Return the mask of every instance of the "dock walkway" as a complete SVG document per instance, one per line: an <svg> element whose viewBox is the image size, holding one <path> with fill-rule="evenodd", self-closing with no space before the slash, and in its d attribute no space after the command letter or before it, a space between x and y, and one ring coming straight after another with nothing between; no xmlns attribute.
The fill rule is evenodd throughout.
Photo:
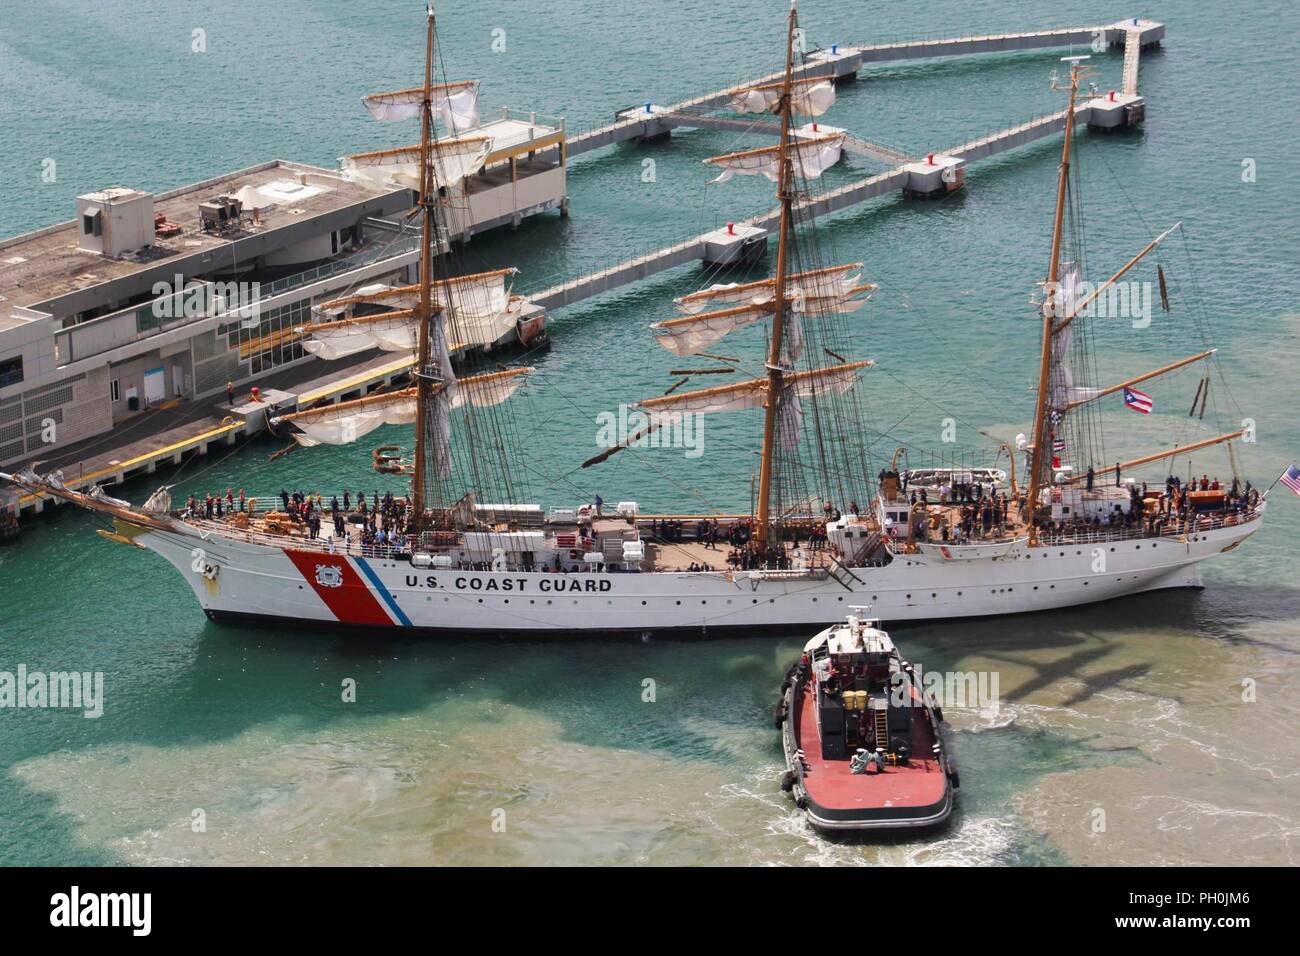
<svg viewBox="0 0 1300 956"><path fill-rule="evenodd" d="M688 239L529 295L529 301L548 310L574 304L585 299L688 263L705 259L708 244L719 235L714 231ZM872 199L903 190L908 184L915 161L905 158L893 168L804 199L796 207L797 218L804 219L829 214ZM941 155L971 162L1028 144L1063 130L1066 115L1063 110L1021 123L945 150ZM779 220L779 206L736 223L737 230L746 227L769 231ZM1092 118L1091 108L1085 106L1076 109L1076 125L1089 123ZM845 149L853 148L846 140Z"/></svg>
<svg viewBox="0 0 1300 956"><path fill-rule="evenodd" d="M1129 48L1136 50L1161 43L1165 35L1165 25L1138 17L1110 24L1020 32L912 40L816 51L794 70L799 77L825 76L841 80L855 76L865 64L1066 47L1125 46L1125 86L1129 80ZM754 127L754 122L709 118L711 113L722 110L736 93L751 86L781 80L784 74L776 72L662 107L650 104L621 111L613 122L570 136L565 147L570 158L624 141L660 136L677 127L734 129ZM1133 51L1132 81L1136 91L1137 53Z"/></svg>
<svg viewBox="0 0 1300 956"><path fill-rule="evenodd" d="M1163 23L1134 18L1109 25L906 41L819 51L798 68L800 75L845 78L855 74L864 64L1069 46L1122 46L1124 50L1123 87L1126 97L1136 97L1140 50L1160 43L1166 34ZM570 138L567 148L571 156L627 140L661 136L678 127L766 133L779 133L779 125L768 121L716 116L737 92L755 84L780 80L783 74L774 73L664 107L650 105L621 112L617 121ZM710 245L731 238L715 230L567 281L528 296L531 302L547 310L565 306L708 256ZM845 151L896 165L892 168L810 197L799 204L796 215L805 220L908 188L923 157L846 134ZM965 164L1034 142L1064 129L1065 110L1025 121L936 154ZM735 223L740 235L751 238L779 221L778 208ZM1075 110L1077 124L1098 123L1100 110L1088 101Z"/></svg>

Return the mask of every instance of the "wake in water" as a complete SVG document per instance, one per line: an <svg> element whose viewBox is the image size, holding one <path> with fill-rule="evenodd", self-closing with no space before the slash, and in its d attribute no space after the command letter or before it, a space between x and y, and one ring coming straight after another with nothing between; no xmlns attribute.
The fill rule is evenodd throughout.
<svg viewBox="0 0 1300 956"><path fill-rule="evenodd" d="M869 839L828 837L816 832L779 786L784 767L773 763L758 771L748 781L729 784L720 789L723 800L746 804L765 818L761 830L769 839L749 838L752 854L745 862L758 865L863 866L891 865L902 866L986 866L1011 862L1021 824L1012 816L980 817L964 814L959 807L949 823L929 835L918 836L914 831L893 836L882 834Z"/></svg>

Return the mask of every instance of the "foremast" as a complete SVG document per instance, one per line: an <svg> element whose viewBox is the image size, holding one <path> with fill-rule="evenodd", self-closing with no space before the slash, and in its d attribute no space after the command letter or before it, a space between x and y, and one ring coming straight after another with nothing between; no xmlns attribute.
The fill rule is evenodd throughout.
<svg viewBox="0 0 1300 956"><path fill-rule="evenodd" d="M435 17L433 5L427 6L426 53L423 94L421 99L420 188L419 202L422 218L421 249L419 274L418 339L416 373L416 410L414 468L412 486L414 531L422 530L427 508L426 466L431 390L434 380L430 376L432 305L431 277L432 261L432 245L436 237L430 144L432 132L432 90Z"/></svg>

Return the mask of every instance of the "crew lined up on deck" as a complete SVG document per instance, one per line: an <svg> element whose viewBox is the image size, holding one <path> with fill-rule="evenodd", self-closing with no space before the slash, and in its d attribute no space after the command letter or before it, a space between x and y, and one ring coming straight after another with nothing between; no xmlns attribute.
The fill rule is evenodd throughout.
<svg viewBox="0 0 1300 956"><path fill-rule="evenodd" d="M326 536L331 549L336 538L344 547L359 546L364 550L399 551L405 548L411 511L411 496L397 497L388 491L382 495L376 490L368 497L365 491L357 491L355 509L351 492L345 489L341 499L335 494L327 504L320 494L282 489L279 495L280 511L265 512L267 523L278 526L284 522L304 532L309 540L320 540L322 527L327 519L333 526L332 534ZM233 489L227 489L225 496L208 493L201 501L191 494L187 500L185 517L220 521L240 514L257 514L257 500L248 498L242 488L236 495ZM349 524L358 526L356 531L350 533Z"/></svg>

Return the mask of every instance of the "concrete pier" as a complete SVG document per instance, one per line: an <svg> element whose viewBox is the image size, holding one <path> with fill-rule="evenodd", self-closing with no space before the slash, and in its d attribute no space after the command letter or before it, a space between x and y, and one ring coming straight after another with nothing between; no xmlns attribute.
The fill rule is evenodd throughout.
<svg viewBox="0 0 1300 956"><path fill-rule="evenodd" d="M267 378L268 384L259 387L263 401L254 403L245 392L233 406L196 402L154 413L161 419L171 418L175 423L135 440L102 436L59 450L56 456L40 463L41 472L63 470L66 486L80 490L96 484L113 485L156 472L159 466L179 466L189 457L206 455L214 446L227 447L265 430L268 413L302 410L318 403L360 397L406 376L414 360L406 355L395 359L391 353L382 353L320 375L318 365L298 366ZM50 501L42 496L25 494L18 498L18 513L40 514Z"/></svg>

